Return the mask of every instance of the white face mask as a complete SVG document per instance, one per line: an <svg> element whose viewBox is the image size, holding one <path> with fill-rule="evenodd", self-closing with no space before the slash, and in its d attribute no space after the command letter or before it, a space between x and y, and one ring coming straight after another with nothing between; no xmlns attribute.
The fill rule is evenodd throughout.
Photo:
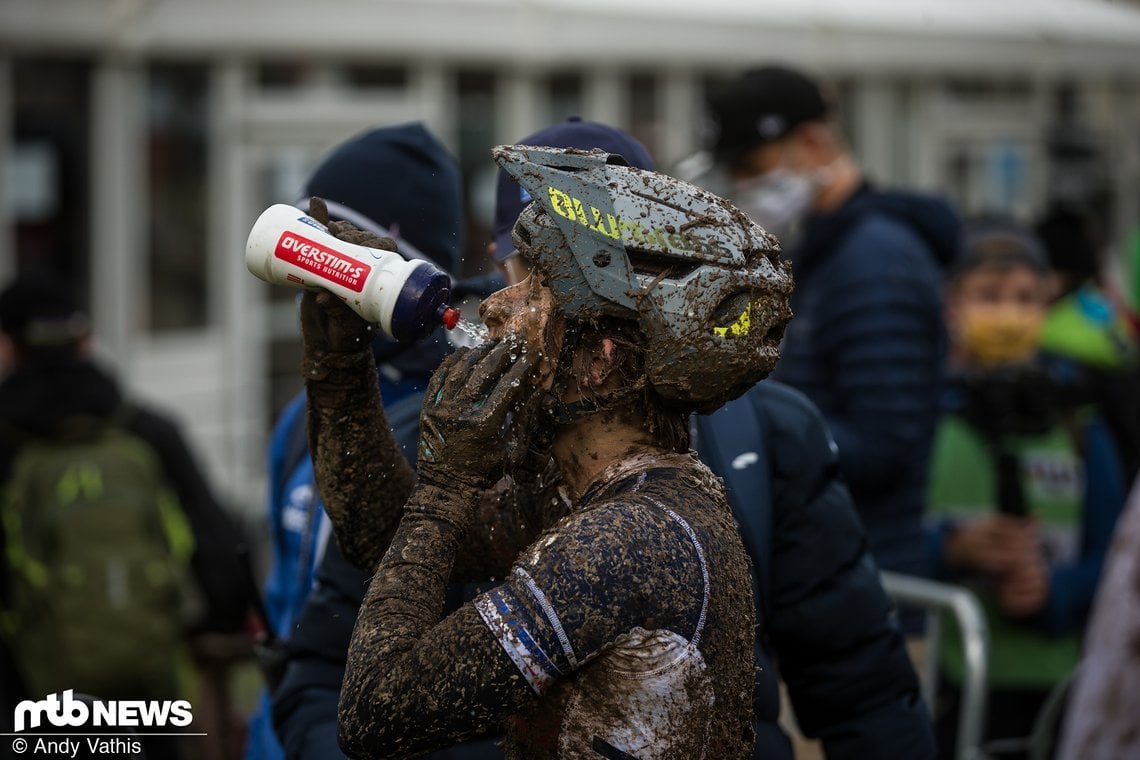
<svg viewBox="0 0 1140 760"><path fill-rule="evenodd" d="M782 248L787 252L792 246L802 222L810 212L818 183L814 174L794 172L786 169L778 168L760 176L733 182L731 198L751 219L780 240Z"/></svg>

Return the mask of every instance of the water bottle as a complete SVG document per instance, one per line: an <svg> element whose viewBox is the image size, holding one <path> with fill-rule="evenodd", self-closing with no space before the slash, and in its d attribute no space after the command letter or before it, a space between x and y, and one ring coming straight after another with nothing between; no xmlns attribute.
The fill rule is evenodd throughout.
<svg viewBox="0 0 1140 760"><path fill-rule="evenodd" d="M448 304L451 281L450 276L426 260L405 260L399 253L343 242L330 233L327 227L293 206L277 203L265 210L251 229L246 246L245 261L250 272L266 282L302 288L323 288L335 294L364 319L376 325L386 334L402 342L412 342L429 334L440 324L451 330L459 322L460 312Z"/></svg>

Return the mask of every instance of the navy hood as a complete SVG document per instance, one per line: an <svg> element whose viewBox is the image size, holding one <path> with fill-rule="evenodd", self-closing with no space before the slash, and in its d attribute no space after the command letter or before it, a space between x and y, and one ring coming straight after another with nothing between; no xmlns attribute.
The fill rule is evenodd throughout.
<svg viewBox="0 0 1140 760"><path fill-rule="evenodd" d="M297 205L306 210L309 196L319 196L327 202L330 218L343 220L379 235L392 237L405 258L419 258L417 252L454 277L461 263L464 216L461 175L457 162L441 141L420 122L368 129L337 146L322 161L306 183ZM440 338L439 331L411 345L397 343L378 332L372 348L378 364L407 365L396 368L404 374L429 375L446 352L446 337Z"/></svg>
<svg viewBox="0 0 1140 760"><path fill-rule="evenodd" d="M437 137L419 122L370 129L342 143L326 156L305 185L298 206L307 210L308 196L316 195L327 201L331 218L345 220L361 228L396 239L397 244L409 243L439 267L455 276L460 265L464 216L461 175L456 160Z"/></svg>
<svg viewBox="0 0 1140 760"><path fill-rule="evenodd" d="M955 259L960 247L961 227L959 216L951 203L942 196L902 190L880 190L865 182L839 209L832 213L812 216L805 224L807 232L796 250L803 253L803 259L793 258L800 270L813 266L829 252L864 215L871 213L881 214L894 218L912 230L924 241L942 269L946 269Z"/></svg>

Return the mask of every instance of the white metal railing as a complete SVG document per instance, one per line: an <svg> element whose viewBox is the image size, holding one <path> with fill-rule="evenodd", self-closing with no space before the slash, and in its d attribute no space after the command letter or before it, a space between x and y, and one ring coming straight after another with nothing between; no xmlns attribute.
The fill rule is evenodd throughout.
<svg viewBox="0 0 1140 760"><path fill-rule="evenodd" d="M957 760L978 760L985 757L981 743L985 719L989 647L989 634L983 610L975 595L964 587L882 570L881 579L885 590L898 605L922 609L926 615L926 634L927 654L920 675L923 696L929 709L933 708L937 690L939 650L941 642L943 613L949 612L954 615L960 628L964 651L964 670L957 730Z"/></svg>

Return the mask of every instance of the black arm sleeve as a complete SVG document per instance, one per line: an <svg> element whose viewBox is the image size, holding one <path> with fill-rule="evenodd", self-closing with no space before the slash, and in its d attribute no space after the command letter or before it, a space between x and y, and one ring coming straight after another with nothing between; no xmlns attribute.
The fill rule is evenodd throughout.
<svg viewBox="0 0 1140 760"><path fill-rule="evenodd" d="M774 504L771 569L771 639L800 725L805 734L822 739L828 758L923 758L935 756L931 726L901 632L892 619L892 604L882 587L875 564L868 553L863 529L847 489L840 479L830 436L817 410L800 393L775 384L765 392L763 408L769 419Z"/></svg>
<svg viewBox="0 0 1140 760"><path fill-rule="evenodd" d="M580 668L635 626L650 625L692 637L704 622L702 564L695 561L694 536L663 510L617 502L573 515L543 535L504 582L440 621L441 594L461 529L455 497L421 486L414 494L393 543L372 580L354 632L340 706L340 742L351 757L410 757L483 731L532 704L556 681Z"/></svg>
<svg viewBox="0 0 1140 760"><path fill-rule="evenodd" d="M337 745L337 706L345 669L345 661L355 621L370 577L346 560L334 539L330 539L317 571L315 589L308 597L293 629L288 636L288 662L285 676L273 696L273 725L287 756L292 760L333 760L343 756ZM488 736L430 755L431 760L490 760L503 757L495 745L497 737ZM475 595L481 588L452 585L448 589L445 611L450 612Z"/></svg>

